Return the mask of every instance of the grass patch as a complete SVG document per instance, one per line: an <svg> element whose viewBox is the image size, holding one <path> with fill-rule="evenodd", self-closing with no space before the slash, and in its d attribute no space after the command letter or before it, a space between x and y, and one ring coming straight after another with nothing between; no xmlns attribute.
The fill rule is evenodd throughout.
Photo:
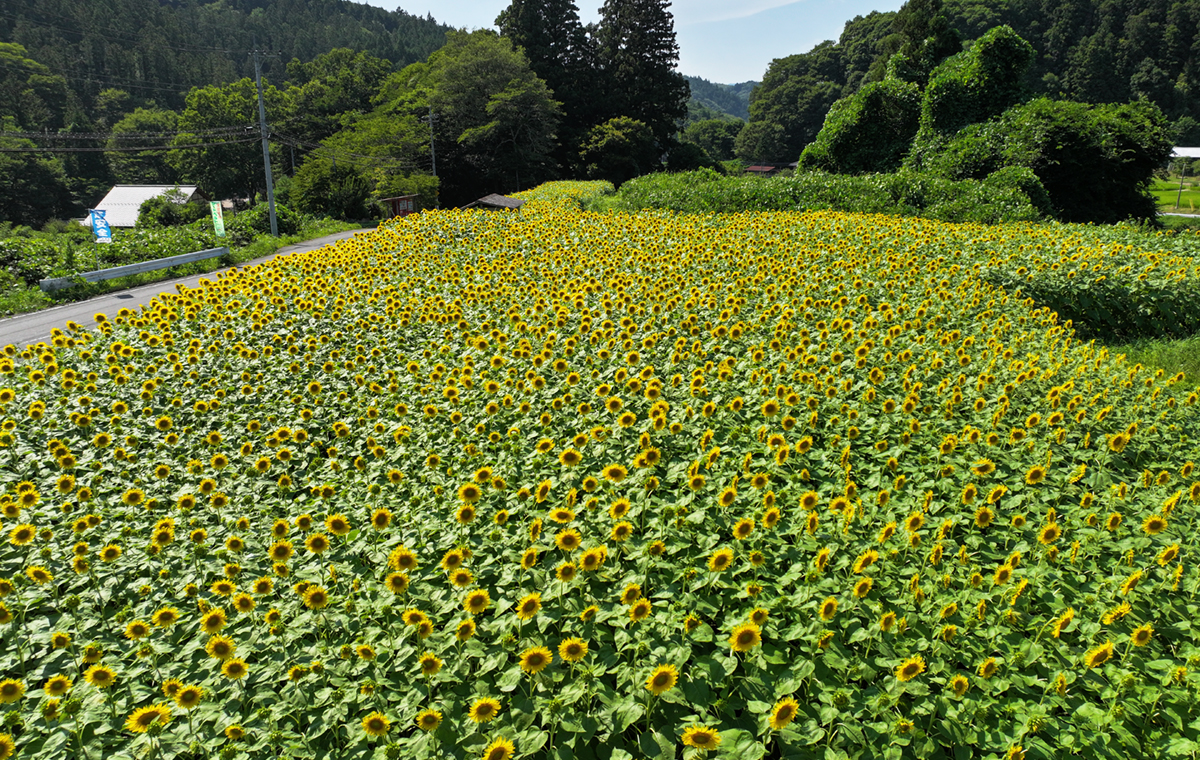
<svg viewBox="0 0 1200 760"><path fill-rule="evenodd" d="M1179 213L1193 213L1200 214L1200 177L1191 177L1183 179L1183 189L1180 193L1180 179L1177 175L1166 179L1156 179L1151 186L1151 193L1155 198L1160 212Z"/></svg>
<svg viewBox="0 0 1200 760"><path fill-rule="evenodd" d="M1131 342L1111 345L1109 349L1112 354L1124 354L1128 363L1132 365L1139 363L1147 366L1161 369L1169 376L1182 372L1185 376L1179 387L1190 389L1200 388L1200 334L1187 338L1173 340L1165 339L1144 339Z"/></svg>
<svg viewBox="0 0 1200 760"><path fill-rule="evenodd" d="M277 238L260 237L244 247L231 249L230 255L94 283L85 284L58 291L51 295L44 292L36 285L31 286L5 272L3 274L5 282L0 283L0 317L33 312L58 305L86 300L103 294L188 276L208 274L222 268L240 265L257 258L269 255L280 248L335 233L359 228L361 225L326 219L323 223L301 229L298 233Z"/></svg>

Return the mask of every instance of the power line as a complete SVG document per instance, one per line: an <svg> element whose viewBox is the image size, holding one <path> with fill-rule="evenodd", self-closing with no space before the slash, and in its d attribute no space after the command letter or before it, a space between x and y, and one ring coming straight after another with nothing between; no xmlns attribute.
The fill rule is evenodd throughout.
<svg viewBox="0 0 1200 760"><path fill-rule="evenodd" d="M423 169L425 165L408 159L364 154L333 148L319 144L306 141L289 135L274 132L271 136L279 142L296 147L308 148L313 151L321 151L333 158L339 158L354 165L365 166L369 164L380 165L393 165L408 169L419 168Z"/></svg>
<svg viewBox="0 0 1200 760"><path fill-rule="evenodd" d="M63 32L74 35L84 36L86 32L82 29L75 30L35 20L28 15L19 15L0 12L0 16L9 18L19 22L24 22L37 26ZM241 53L242 51L220 48L197 47L189 46L181 47L162 44L156 44L155 47L170 49L179 52L202 52ZM102 33L106 41L111 40L130 42L138 44L145 44L147 40L140 40L107 33L112 31L111 27L97 27L89 25L87 31L98 32Z"/></svg>
<svg viewBox="0 0 1200 760"><path fill-rule="evenodd" d="M260 138L256 136L247 138L213 142L194 143L178 145L137 146L117 147L56 147L52 148L42 147L0 148L0 153L65 153L88 152L140 152L169 151L257 142Z"/></svg>
<svg viewBox="0 0 1200 760"><path fill-rule="evenodd" d="M0 132L0 136L15 137L34 140L59 140L106 141L112 139L141 139L151 137L174 137L180 135L193 135L199 137L227 134L243 133L254 128L254 125L233 125L226 127L220 127L201 130L185 130L103 133L38 132L6 131Z"/></svg>

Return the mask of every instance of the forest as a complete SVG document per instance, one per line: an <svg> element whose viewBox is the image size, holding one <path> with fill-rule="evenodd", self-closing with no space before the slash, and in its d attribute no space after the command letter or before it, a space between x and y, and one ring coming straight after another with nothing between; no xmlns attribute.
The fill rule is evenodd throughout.
<svg viewBox="0 0 1200 760"><path fill-rule="evenodd" d="M1192 0L1017 0L1002 2L981 0L913 0L898 12L874 13L849 20L838 40L824 42L810 51L774 60L751 97L747 127L739 135L735 153L741 158L758 162L792 162L817 135L833 102L857 92L865 84L885 78L887 60L912 36L936 40L941 56L950 55L996 26L1007 25L1032 46L1033 56L1021 82L1027 96L1100 104L1145 100L1158 106L1179 131L1181 144L1194 145L1200 142L1200 2ZM921 28L920 18L937 16L942 20L939 28Z"/></svg>
<svg viewBox="0 0 1200 760"><path fill-rule="evenodd" d="M499 31L458 32L427 18L341 0L114 0L104 6L60 0L13 0L0 9L0 89L0 187L0 203L8 222L37 227L52 219L79 216L114 183L197 183L210 196L254 202L265 191L257 125L256 56L261 68L278 199L303 211L356 219L375 215L377 198L413 194L423 207L460 205L488 192L515 192L555 178L605 179L616 184L656 170L728 169L721 162L789 165L818 140L832 110L841 114L858 93L902 80L917 88L905 107L919 109L922 90L939 64L967 51L992 28L1007 27L1030 47L1010 104L1042 98L1061 104L1148 103L1180 144L1199 141L1200 0L1096 0L985 2L974 0L912 0L896 13L873 13L848 20L840 39L772 62L760 83L720 84L681 75L670 3L665 0L605 0L596 24L583 24L572 0L513 0L494 21ZM851 170L827 163L822 171L893 171L897 162Z"/></svg>

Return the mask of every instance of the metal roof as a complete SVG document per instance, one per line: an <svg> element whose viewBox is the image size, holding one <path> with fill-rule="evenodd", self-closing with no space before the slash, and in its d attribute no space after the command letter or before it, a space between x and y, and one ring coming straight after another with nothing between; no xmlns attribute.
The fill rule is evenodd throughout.
<svg viewBox="0 0 1200 760"><path fill-rule="evenodd" d="M1200 158L1200 147L1175 147L1171 155L1172 158Z"/></svg>
<svg viewBox="0 0 1200 760"><path fill-rule="evenodd" d="M105 211L105 219L111 227L134 227L136 222L140 206L145 201L177 188L191 201L198 197L197 186L185 185L116 185L108 193L94 208Z"/></svg>
<svg viewBox="0 0 1200 760"><path fill-rule="evenodd" d="M490 194L467 205L465 208L490 208L519 209L525 202L525 200L512 198L496 194Z"/></svg>

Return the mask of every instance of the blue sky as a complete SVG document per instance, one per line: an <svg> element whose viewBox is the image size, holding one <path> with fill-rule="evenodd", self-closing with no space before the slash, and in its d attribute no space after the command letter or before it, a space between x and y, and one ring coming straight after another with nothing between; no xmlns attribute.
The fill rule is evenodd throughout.
<svg viewBox="0 0 1200 760"><path fill-rule="evenodd" d="M874 11L893 11L901 8L902 0L675 0L672 5L680 51L680 72L717 82L730 83L761 79L772 59L807 51L825 39L837 40L847 19ZM430 14L438 21L458 27L491 29L495 16L509 4L508 0L366 0L370 4L390 9L401 8L407 12L423 16ZM597 20L602 0L575 0L584 23Z"/></svg>

